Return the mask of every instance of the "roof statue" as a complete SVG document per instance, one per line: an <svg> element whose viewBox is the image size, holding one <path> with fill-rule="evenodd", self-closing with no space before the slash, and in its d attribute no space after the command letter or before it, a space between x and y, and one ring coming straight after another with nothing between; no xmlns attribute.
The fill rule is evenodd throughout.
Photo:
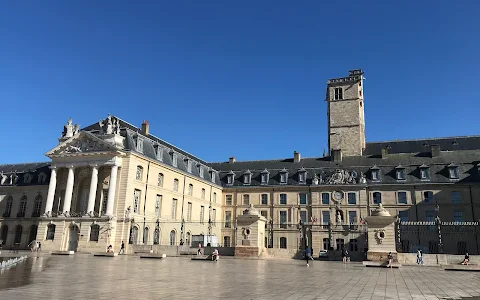
<svg viewBox="0 0 480 300"><path fill-rule="evenodd" d="M72 118L70 117L67 121L66 125L64 125L64 129L62 133L62 138L70 138L74 135L78 133L79 129L79 125L78 124L72 125Z"/></svg>

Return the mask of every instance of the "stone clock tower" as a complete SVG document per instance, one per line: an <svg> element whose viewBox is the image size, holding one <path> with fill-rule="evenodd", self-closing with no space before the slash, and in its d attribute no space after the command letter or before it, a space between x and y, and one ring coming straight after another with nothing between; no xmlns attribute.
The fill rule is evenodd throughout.
<svg viewBox="0 0 480 300"><path fill-rule="evenodd" d="M366 146L365 131L363 81L363 70L349 70L349 76L341 78L336 78L328 80L327 85L327 93L326 97L327 105L328 127L329 155L332 155L332 150L341 150L342 156L354 156L361 155Z"/></svg>

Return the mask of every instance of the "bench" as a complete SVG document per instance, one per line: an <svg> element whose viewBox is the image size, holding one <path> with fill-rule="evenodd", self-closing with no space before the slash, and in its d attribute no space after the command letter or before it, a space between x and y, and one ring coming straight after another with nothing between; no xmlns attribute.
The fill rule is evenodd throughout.
<svg viewBox="0 0 480 300"><path fill-rule="evenodd" d="M95 253L94 256L99 257L114 257L118 256L118 253L112 252L107 252L103 253Z"/></svg>
<svg viewBox="0 0 480 300"><path fill-rule="evenodd" d="M448 265L441 265L441 266L443 270L454 271L464 271L479 272L480 270L480 265L476 265L468 264L470 265L454 264L450 264Z"/></svg>
<svg viewBox="0 0 480 300"><path fill-rule="evenodd" d="M363 261L363 265L367 267L380 267L389 268L388 261L383 262L379 261ZM394 268L398 268L402 266L400 263L396 262L392 262L391 267Z"/></svg>
<svg viewBox="0 0 480 300"><path fill-rule="evenodd" d="M73 251L55 251L50 254L54 255L73 255L76 253Z"/></svg>

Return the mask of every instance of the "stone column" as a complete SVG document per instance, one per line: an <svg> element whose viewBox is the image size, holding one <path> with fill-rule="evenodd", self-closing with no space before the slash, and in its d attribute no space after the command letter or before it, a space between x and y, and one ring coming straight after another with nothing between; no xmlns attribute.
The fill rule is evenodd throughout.
<svg viewBox="0 0 480 300"><path fill-rule="evenodd" d="M98 178L98 166L96 165L92 165L92 171L90 187L89 194L87 209L86 216L90 216L93 217L94 215L94 210L96 194L97 190Z"/></svg>
<svg viewBox="0 0 480 300"><path fill-rule="evenodd" d="M51 166L51 173L49 185L47 198L46 203L45 212L43 216L47 217L51 217L52 215L52 211L55 193L56 187L56 166Z"/></svg>
<svg viewBox="0 0 480 300"><path fill-rule="evenodd" d="M68 166L68 175L65 193L64 200L63 210L62 211L65 217L68 217L70 212L72 196L73 191L74 179L74 167L72 166Z"/></svg>
<svg viewBox="0 0 480 300"><path fill-rule="evenodd" d="M116 187L117 175L118 167L117 165L113 165L111 171L111 173L109 183L109 188L108 192L107 201L106 211L105 215L109 217L113 217L113 212L115 196Z"/></svg>

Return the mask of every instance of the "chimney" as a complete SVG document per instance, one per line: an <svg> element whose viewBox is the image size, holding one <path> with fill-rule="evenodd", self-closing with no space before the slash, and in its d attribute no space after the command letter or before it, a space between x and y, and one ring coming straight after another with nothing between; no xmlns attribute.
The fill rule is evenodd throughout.
<svg viewBox="0 0 480 300"><path fill-rule="evenodd" d="M440 154L441 148L440 150L440 145L431 145L431 157L435 157L440 156Z"/></svg>
<svg viewBox="0 0 480 300"><path fill-rule="evenodd" d="M295 151L294 152L294 162L296 163L300 162L301 158L301 156L299 152Z"/></svg>
<svg viewBox="0 0 480 300"><path fill-rule="evenodd" d="M235 156L234 158L233 156L229 158L229 163L235 163L236 161Z"/></svg>
<svg viewBox="0 0 480 300"><path fill-rule="evenodd" d="M381 154L381 158L383 159L387 158L388 154L388 147L384 147L383 149L382 147Z"/></svg>
<svg viewBox="0 0 480 300"><path fill-rule="evenodd" d="M149 124L147 120L144 120L142 124L142 126L141 130L144 135L148 135L149 133Z"/></svg>
<svg viewBox="0 0 480 300"><path fill-rule="evenodd" d="M331 155L331 160L334 162L341 162L342 160L342 153L341 149L339 149L333 150L332 148Z"/></svg>

